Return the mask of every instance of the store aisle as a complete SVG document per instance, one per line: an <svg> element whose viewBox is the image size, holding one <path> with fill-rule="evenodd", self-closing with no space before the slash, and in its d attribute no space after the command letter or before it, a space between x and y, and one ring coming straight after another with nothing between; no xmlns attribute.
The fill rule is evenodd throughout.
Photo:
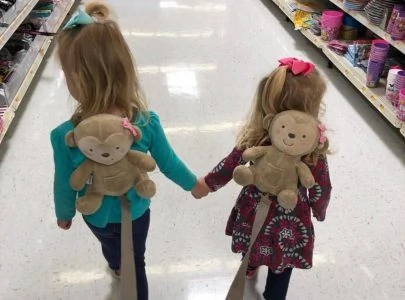
<svg viewBox="0 0 405 300"><path fill-rule="evenodd" d="M334 187L332 201L325 223L315 223L316 234L315 267L310 271L294 271L288 300L360 300L405 299L405 245L404 197L405 191L405 142L337 71L325 69L326 62L323 56L286 22L281 12L268 0L145 0L131 1L111 1L136 59L143 84L152 109L158 112L172 144L184 161L198 174L204 174L232 149L239 123L245 116L259 79L275 66L278 58L285 56L296 56L312 60L325 72L329 82L325 118L334 153L329 159ZM117 285L108 275L97 243L79 216L69 232L57 229L53 211L52 188L53 164L49 138L50 130L69 117L74 104L67 91L58 65L51 56L30 97L26 98L6 139L0 147L0 300L30 300L81 299L98 300L117 299ZM239 263L239 256L230 252L230 238L223 235L226 221L239 189L234 183L206 199L197 201L157 173L153 176L158 185L158 195L153 199L151 225L147 251L147 261L151 300L223 300ZM260 300L265 278L265 269L261 268L257 282L248 282L246 300Z"/></svg>

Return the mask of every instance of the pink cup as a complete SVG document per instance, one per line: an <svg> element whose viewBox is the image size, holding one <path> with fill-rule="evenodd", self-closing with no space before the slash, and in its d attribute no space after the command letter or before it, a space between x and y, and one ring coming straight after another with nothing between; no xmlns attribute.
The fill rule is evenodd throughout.
<svg viewBox="0 0 405 300"><path fill-rule="evenodd" d="M397 113L397 116L400 120L405 121L405 89L401 89L399 93L399 98L396 109Z"/></svg>
<svg viewBox="0 0 405 300"><path fill-rule="evenodd" d="M385 41L387 40L379 39L375 39L372 41L372 45L379 43L380 44L385 44L389 45L389 42Z"/></svg>
<svg viewBox="0 0 405 300"><path fill-rule="evenodd" d="M322 12L322 18L327 19L342 19L344 15L344 13L340 11L336 10L327 10Z"/></svg>
<svg viewBox="0 0 405 300"><path fill-rule="evenodd" d="M395 79L394 88L394 93L393 98L391 101L394 106L397 107L399 102L399 95L401 90L405 89L405 71L399 71Z"/></svg>
<svg viewBox="0 0 405 300"><path fill-rule="evenodd" d="M321 19L321 24L330 25L341 25L344 23L340 20L335 20Z"/></svg>
<svg viewBox="0 0 405 300"><path fill-rule="evenodd" d="M399 100L403 102L405 105L405 88L403 89L401 89L399 93Z"/></svg>

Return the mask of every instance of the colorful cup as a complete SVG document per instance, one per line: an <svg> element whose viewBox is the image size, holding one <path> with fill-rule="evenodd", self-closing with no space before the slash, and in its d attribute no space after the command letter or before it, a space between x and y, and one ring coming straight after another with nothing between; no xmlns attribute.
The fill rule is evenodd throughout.
<svg viewBox="0 0 405 300"><path fill-rule="evenodd" d="M404 10L405 8L405 6L402 4L395 4L394 7L388 23L386 30L387 33L391 34L397 18L399 16L400 12Z"/></svg>
<svg viewBox="0 0 405 300"><path fill-rule="evenodd" d="M401 40L405 38L405 11L400 11L396 19L391 31L391 38L395 40Z"/></svg>
<svg viewBox="0 0 405 300"><path fill-rule="evenodd" d="M394 106L395 98L395 93L394 89L395 85L395 81L398 73L399 71L400 73L401 69L394 68L389 70L387 78L386 93L386 99L389 100Z"/></svg>
<svg viewBox="0 0 405 300"><path fill-rule="evenodd" d="M398 119L405 121L405 89L401 89L399 93L399 97L398 102L396 109Z"/></svg>
<svg viewBox="0 0 405 300"><path fill-rule="evenodd" d="M380 62L369 60L368 63L367 72L366 83L367 87L375 87L377 86L382 72L384 67L384 64Z"/></svg>
<svg viewBox="0 0 405 300"><path fill-rule="evenodd" d="M326 20L326 19L335 20L339 20L343 21L344 13L342 11L336 10L326 10L322 12L322 18Z"/></svg>
<svg viewBox="0 0 405 300"><path fill-rule="evenodd" d="M394 90L394 96L392 100L391 99L392 104L396 107L398 106L399 96L399 94L400 90L405 88L405 71L402 70L398 72L396 78L395 77Z"/></svg>

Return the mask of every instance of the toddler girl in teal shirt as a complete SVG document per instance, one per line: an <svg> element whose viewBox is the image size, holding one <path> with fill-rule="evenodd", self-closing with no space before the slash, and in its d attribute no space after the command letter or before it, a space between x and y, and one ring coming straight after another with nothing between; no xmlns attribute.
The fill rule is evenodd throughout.
<svg viewBox="0 0 405 300"><path fill-rule="evenodd" d="M198 184L195 176L176 155L166 138L157 114L148 111L142 99L140 88L131 54L117 24L108 18L109 12L105 5L98 3L91 3L86 6L86 12L78 11L68 23L58 37L58 54L70 94L79 102L77 108L70 120L55 128L51 134L51 141L54 152L55 171L54 182L54 200L58 227L68 230L76 213L75 204L76 200L83 192L78 193L70 187L69 180L72 173L86 158L77 148L69 148L65 143L65 135L77 125L81 120L100 113L108 113L126 117L133 121L142 130L142 139L131 147L135 151L149 152L156 161L159 168L162 173L185 190L198 194L204 193L204 187ZM120 276L120 245L121 217L120 202L117 197L105 196L101 208L93 214L84 216L85 222L100 242L103 254L114 276ZM133 189L126 194L130 201L133 224L133 238L137 280L138 300L148 300L148 289L144 257L146 240L149 228L150 200L140 198Z"/></svg>

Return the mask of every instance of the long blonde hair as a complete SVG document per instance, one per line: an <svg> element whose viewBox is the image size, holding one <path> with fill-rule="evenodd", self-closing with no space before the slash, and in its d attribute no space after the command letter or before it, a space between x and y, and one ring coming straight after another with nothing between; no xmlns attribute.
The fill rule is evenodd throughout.
<svg viewBox="0 0 405 300"><path fill-rule="evenodd" d="M127 117L131 118L139 112L146 114L147 109L138 79L133 58L129 48L116 22L109 19L110 12L107 6L100 2L93 2L86 5L85 11L96 21L91 24L65 29L60 33L57 40L58 54L63 72L64 72L69 90L73 97L78 101L78 105L71 119L75 126L82 120L96 114L108 112L112 107L116 107Z"/></svg>
<svg viewBox="0 0 405 300"><path fill-rule="evenodd" d="M266 141L268 137L268 131L263 126L264 117L268 116L272 117L281 112L287 110L298 110L308 113L317 118L319 114L324 93L326 89L326 84L319 72L315 68L310 74L304 75L295 75L285 66L280 66L273 71L270 75L261 80L257 90L255 98L248 120L239 133L237 139L237 148L244 149L259 145ZM315 164L320 155L325 154L328 148L328 142L321 150L316 150L303 159L310 164Z"/></svg>

